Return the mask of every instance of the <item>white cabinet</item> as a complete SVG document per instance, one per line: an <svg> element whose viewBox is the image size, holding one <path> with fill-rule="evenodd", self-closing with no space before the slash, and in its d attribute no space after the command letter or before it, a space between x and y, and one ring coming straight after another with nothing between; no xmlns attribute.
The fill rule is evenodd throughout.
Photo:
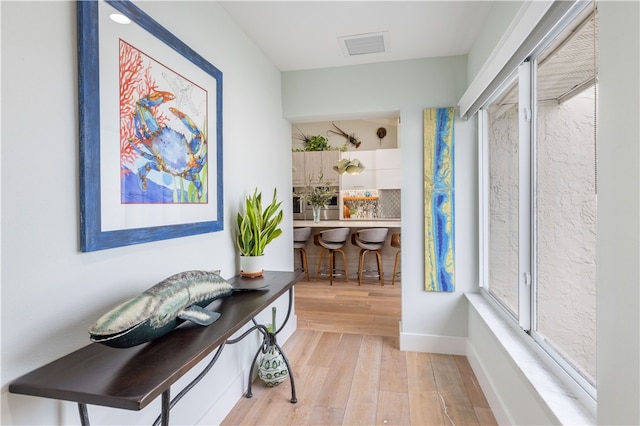
<svg viewBox="0 0 640 426"><path fill-rule="evenodd" d="M342 177L342 189L345 190L368 189L372 189L376 188L376 171L368 170L364 169L359 175L352 175L345 173Z"/></svg>
<svg viewBox="0 0 640 426"><path fill-rule="evenodd" d="M380 149L376 151L376 179L377 189L401 189L401 158L400 149Z"/></svg>
<svg viewBox="0 0 640 426"><path fill-rule="evenodd" d="M365 169L357 175L351 175L347 173L342 175L342 183L341 188L344 190L371 189L376 189L376 160L375 151L349 151L347 152L343 152L341 158L344 159L352 160L357 158L365 167Z"/></svg>
<svg viewBox="0 0 640 426"><path fill-rule="evenodd" d="M376 176L377 189L401 189L401 184L400 169L391 170L393 169L388 169L386 170L376 170L375 174Z"/></svg>
<svg viewBox="0 0 640 426"><path fill-rule="evenodd" d="M376 165L376 170L385 169L400 169L401 165L401 154L400 149L379 149L375 151Z"/></svg>

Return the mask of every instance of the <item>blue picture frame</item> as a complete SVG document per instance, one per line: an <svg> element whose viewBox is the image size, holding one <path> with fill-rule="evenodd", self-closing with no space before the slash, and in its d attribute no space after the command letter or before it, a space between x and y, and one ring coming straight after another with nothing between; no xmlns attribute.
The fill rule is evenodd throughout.
<svg viewBox="0 0 640 426"><path fill-rule="evenodd" d="M79 122L80 161L80 216L81 252L87 252L223 230L223 210L222 72L171 33L130 1L104 1L164 44L168 49L172 49L216 81L207 82L215 88L215 118L215 132L210 132L207 138L209 146L215 146L214 155L208 157L208 174L215 177L215 185L209 188L209 200L213 201L211 219L200 220L193 222L144 226L122 229L103 230L103 207L100 192L106 182L101 182L101 108L105 107L100 98L100 72L109 72L101 69L100 58L99 1L78 1L77 6L78 34ZM190 209L188 204L177 208Z"/></svg>

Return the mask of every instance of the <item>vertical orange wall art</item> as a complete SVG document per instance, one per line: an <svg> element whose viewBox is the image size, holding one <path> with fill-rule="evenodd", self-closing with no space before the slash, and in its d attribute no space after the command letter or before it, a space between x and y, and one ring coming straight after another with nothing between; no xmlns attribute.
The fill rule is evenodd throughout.
<svg viewBox="0 0 640 426"><path fill-rule="evenodd" d="M455 237L454 216L454 116L455 112L454 107L424 109L424 208L425 242L425 290L439 292L453 292L455 288L454 247Z"/></svg>

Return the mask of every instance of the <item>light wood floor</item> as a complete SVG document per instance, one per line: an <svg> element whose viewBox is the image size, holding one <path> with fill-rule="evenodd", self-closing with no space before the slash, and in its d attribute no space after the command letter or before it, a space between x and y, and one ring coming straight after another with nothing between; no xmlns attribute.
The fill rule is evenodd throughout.
<svg viewBox="0 0 640 426"><path fill-rule="evenodd" d="M295 286L295 300L298 319L298 329L284 345L283 349L292 365L298 401L295 405L291 403L291 386L288 380L274 388L267 388L259 379L253 383L253 399L242 398L222 424L227 425L489 425L497 424L466 358L458 356L399 351L398 334L398 322L400 318L400 282L393 286L387 282L383 288L371 280L358 287L356 282L345 283L338 281L331 287L327 281L311 282L302 281Z"/></svg>
<svg viewBox="0 0 640 426"><path fill-rule="evenodd" d="M311 329L315 330L395 337L399 336L399 322L401 318L401 283L397 280L394 286L389 280L385 280L385 285L381 286L374 279L364 280L361 286L357 286L357 279L346 282L342 279L335 279L331 287L328 281L301 281L295 284L295 304L298 321L297 325L299 329Z"/></svg>

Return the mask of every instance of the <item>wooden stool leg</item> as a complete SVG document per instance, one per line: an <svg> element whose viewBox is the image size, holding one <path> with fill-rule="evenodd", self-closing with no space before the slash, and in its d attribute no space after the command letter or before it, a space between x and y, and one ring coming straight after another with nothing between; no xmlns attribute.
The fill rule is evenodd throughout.
<svg viewBox="0 0 640 426"><path fill-rule="evenodd" d="M325 249L321 249L318 256L318 263L316 276L316 280L317 282L320 278L320 273L323 255L325 251Z"/></svg>
<svg viewBox="0 0 640 426"><path fill-rule="evenodd" d="M342 256L343 260L343 264L345 272L345 281L348 282L349 282L348 277L348 266L346 260L346 255L343 249L337 249L334 251L340 252ZM335 257L334 259L334 267L335 265Z"/></svg>
<svg viewBox="0 0 640 426"><path fill-rule="evenodd" d="M342 254L343 259L343 263L345 271L345 280L348 284L349 281L348 276L348 268L345 251L341 249L337 250Z"/></svg>
<svg viewBox="0 0 640 426"><path fill-rule="evenodd" d="M361 286L362 280L363 271L365 254L366 254L367 250L363 248L360 252L359 258L358 271L358 285Z"/></svg>
<svg viewBox="0 0 640 426"><path fill-rule="evenodd" d="M301 251L300 252L300 255L302 267L305 272L306 280L308 282L310 281L309 276L308 266L306 250L303 248L297 250Z"/></svg>
<svg viewBox="0 0 640 426"><path fill-rule="evenodd" d="M379 279L381 283L381 286L384 286L384 277L382 263L382 258L381 254L379 250L376 250L375 252L377 259L377 260Z"/></svg>
<svg viewBox="0 0 640 426"><path fill-rule="evenodd" d="M393 274L392 281L392 285L395 285L396 274L397 272L397 268L399 257L401 252L399 251L398 251L395 258Z"/></svg>
<svg viewBox="0 0 640 426"><path fill-rule="evenodd" d="M335 267L335 253L333 250L329 250L329 268L330 284L332 287L333 283L333 278Z"/></svg>

